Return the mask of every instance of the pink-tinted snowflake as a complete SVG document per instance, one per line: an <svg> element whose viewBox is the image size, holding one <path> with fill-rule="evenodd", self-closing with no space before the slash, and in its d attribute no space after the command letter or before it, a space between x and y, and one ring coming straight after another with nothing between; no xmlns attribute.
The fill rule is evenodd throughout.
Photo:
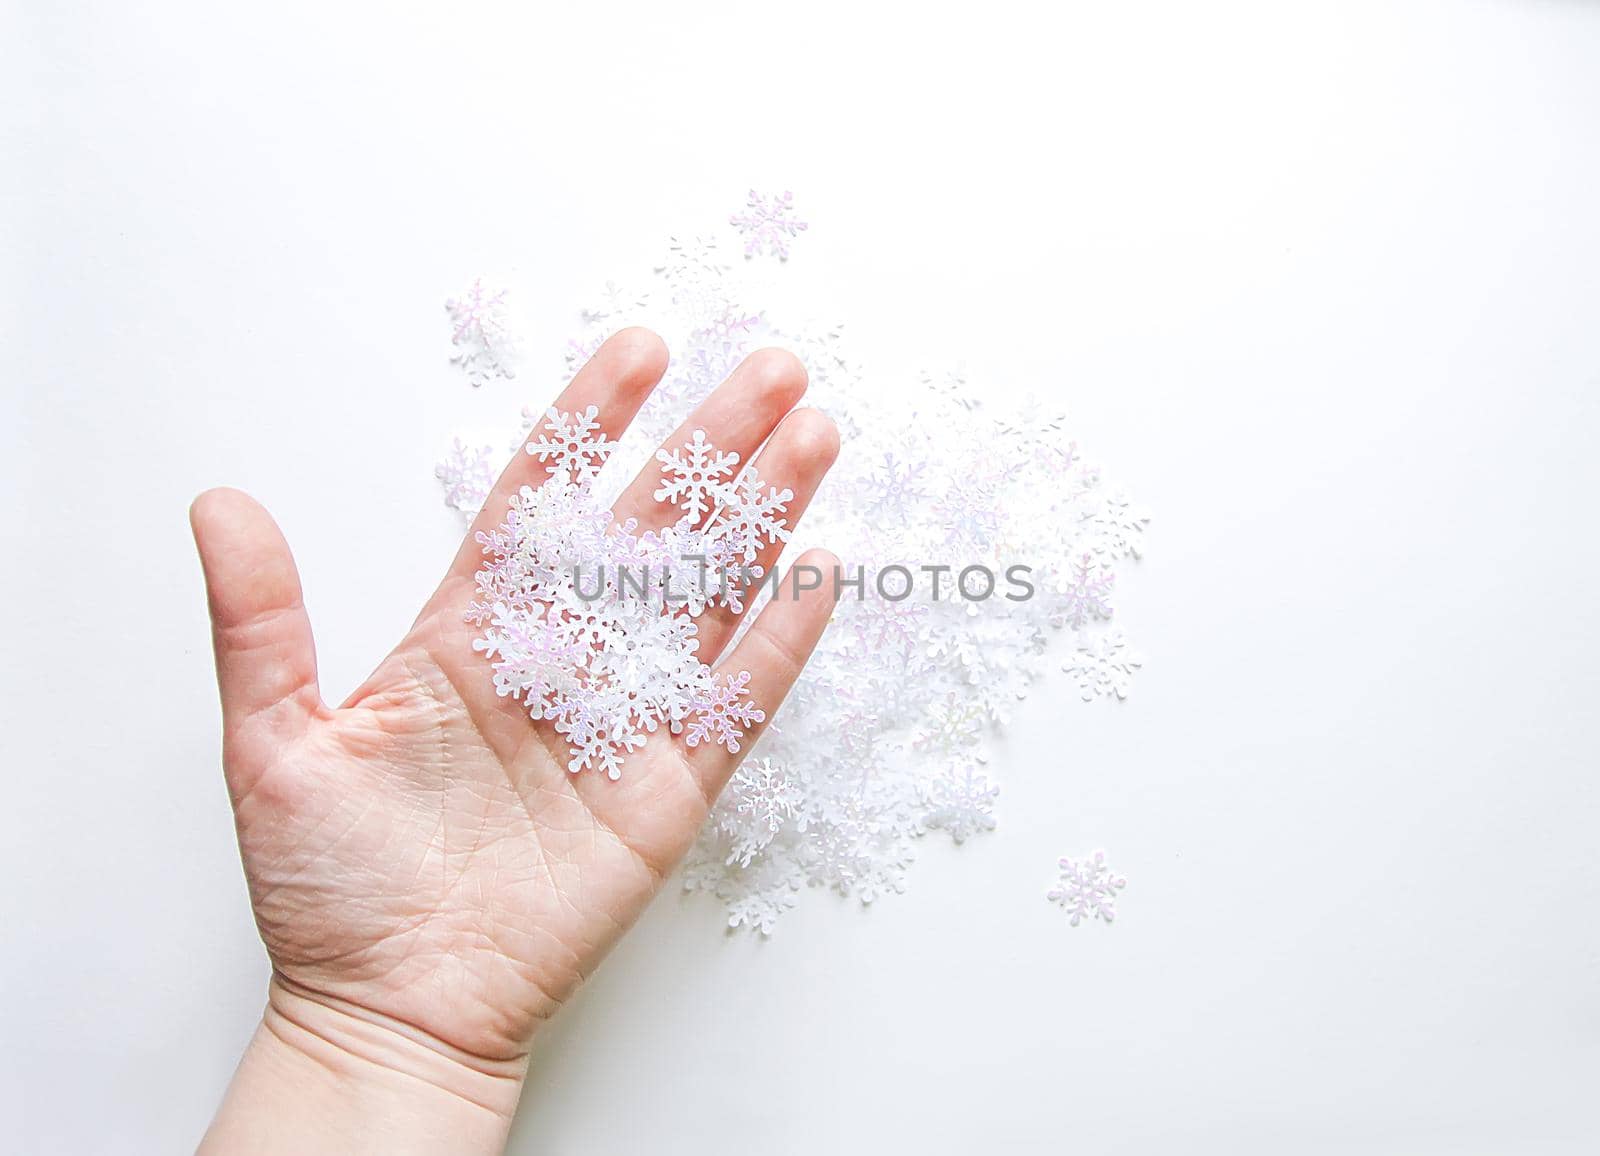
<svg viewBox="0 0 1600 1156"><path fill-rule="evenodd" d="M1067 576L1062 589L1062 601L1056 615L1059 623L1079 631L1092 619L1109 619L1113 613L1111 600L1115 584L1115 573L1107 568L1091 553L1085 551L1073 565L1071 574Z"/></svg>
<svg viewBox="0 0 1600 1156"><path fill-rule="evenodd" d="M746 688L751 676L747 670L730 677L719 677L713 683L711 690L693 704L694 718L688 724L686 740L691 748L707 741L723 745L732 753L737 753L746 728L764 722L767 715L751 702L740 701L750 693Z"/></svg>
<svg viewBox="0 0 1600 1156"><path fill-rule="evenodd" d="M470 446L455 438L451 449L435 466L435 475L445 487L445 503L465 516L469 520L475 517L493 486L494 476L492 463L493 449L488 445Z"/></svg>
<svg viewBox="0 0 1600 1156"><path fill-rule="evenodd" d="M1106 869L1103 851L1096 850L1090 858L1078 860L1065 856L1059 860L1060 877L1058 884L1047 893L1047 898L1063 907L1068 912L1070 924L1075 927L1084 919L1099 918L1110 924L1114 919L1117 893L1125 887L1126 879Z"/></svg>
<svg viewBox="0 0 1600 1156"><path fill-rule="evenodd" d="M575 666L587 652L579 624L564 618L553 608L539 603L527 608L513 608L502 602L493 607L492 620L483 637L473 642L473 648L489 657L494 662L494 682L498 695L523 699L535 718L539 716L545 696L569 683Z"/></svg>
<svg viewBox="0 0 1600 1156"><path fill-rule="evenodd" d="M807 229L808 225L793 215L792 194L786 191L781 194L770 196L750 190L745 210L730 217L730 221L745 237L745 256L750 259L764 250L780 260L787 260L790 250L790 241L800 233Z"/></svg>
<svg viewBox="0 0 1600 1156"><path fill-rule="evenodd" d="M452 323L452 343L456 350L451 362L461 367L474 387L494 378L510 378L515 376L516 343L509 329L506 318L506 290L488 292L479 278L462 297L447 300L445 306Z"/></svg>

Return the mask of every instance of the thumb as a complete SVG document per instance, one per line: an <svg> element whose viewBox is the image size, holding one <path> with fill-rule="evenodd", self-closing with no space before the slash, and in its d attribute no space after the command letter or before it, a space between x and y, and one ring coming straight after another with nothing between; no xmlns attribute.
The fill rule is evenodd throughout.
<svg viewBox="0 0 1600 1156"><path fill-rule="evenodd" d="M236 740L243 729L261 727L281 738L298 731L309 716L321 708L313 640L295 564L284 537L265 509L241 491L218 487L201 494L190 508L190 520L205 575L226 743Z"/></svg>

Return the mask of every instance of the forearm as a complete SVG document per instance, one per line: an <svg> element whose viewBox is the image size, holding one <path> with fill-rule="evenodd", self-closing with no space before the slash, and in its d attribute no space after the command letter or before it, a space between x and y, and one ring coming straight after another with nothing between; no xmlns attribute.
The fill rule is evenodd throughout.
<svg viewBox="0 0 1600 1156"><path fill-rule="evenodd" d="M525 1074L525 1061L487 1061L466 1055L399 1022L302 991L274 976L263 1021L244 1054L217 1115L200 1146L201 1154L290 1153L314 1156L319 1153L458 1154L499 1153L503 1147Z"/></svg>

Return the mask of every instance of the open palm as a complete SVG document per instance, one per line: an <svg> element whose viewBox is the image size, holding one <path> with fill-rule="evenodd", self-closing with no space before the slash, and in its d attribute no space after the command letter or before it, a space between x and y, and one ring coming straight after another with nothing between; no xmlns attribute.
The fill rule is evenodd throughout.
<svg viewBox="0 0 1600 1156"><path fill-rule="evenodd" d="M498 696L466 615L482 553L472 535L500 521L510 495L547 477L541 463L521 452L505 471L441 584L399 644L340 707L329 708L318 691L311 630L289 548L265 510L237 490L212 490L197 499L191 517L207 580L224 719L224 764L255 916L274 967L275 1000L325 1002L422 1035L442 1047L489 1063L517 1061L536 1028L592 969L638 914L691 842L739 757L713 745L689 748L662 729L628 759L621 781L566 771L567 744L547 723L530 721L523 703ZM794 408L806 386L802 365L787 353L765 349L744 361L667 444L683 444L695 429L758 466L763 477L794 490L791 518L798 517L838 451L837 431L822 413ZM790 687L830 616L831 590L772 600L727 660L750 674L752 696L771 713ZM606 434L617 438L665 371L666 349L648 330L626 330L607 341L554 404L565 412L597 405ZM652 500L656 478L643 474L622 494L615 512L650 527L672 517ZM712 608L699 619L701 659L711 662L732 639L738 616Z"/></svg>

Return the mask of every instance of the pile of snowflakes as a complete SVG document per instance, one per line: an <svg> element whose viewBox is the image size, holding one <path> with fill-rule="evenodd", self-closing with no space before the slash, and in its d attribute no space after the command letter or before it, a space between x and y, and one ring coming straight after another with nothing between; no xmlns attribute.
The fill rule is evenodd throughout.
<svg viewBox="0 0 1600 1156"><path fill-rule="evenodd" d="M637 517L618 522L594 495L594 479L616 446L602 430L596 406L576 415L547 410L541 435L524 448L545 464L549 478L538 488L522 486L500 526L477 535L488 559L477 573L477 595L469 615L484 631L474 645L491 659L497 693L522 700L533 719L548 719L570 746L569 772L596 770L618 780L627 755L663 725L694 747L709 740L737 753L746 728L765 720L765 713L748 699L749 674L721 675L699 660L696 619L711 605L742 611L747 588L764 575L756 560L763 545L788 539L783 512L793 493L764 485L751 465L737 471L738 455L717 451L698 430L685 447L658 453L666 478L654 497L679 511L674 525L641 532Z"/></svg>
<svg viewBox="0 0 1600 1156"><path fill-rule="evenodd" d="M804 674L717 804L686 864L685 885L716 894L727 906L730 924L769 932L808 884L870 901L902 890L920 838L939 831L958 843L996 827L989 748L1064 633L1070 639L1062 665L1084 700L1126 696L1141 660L1112 623L1118 568L1141 553L1148 515L1080 453L1061 416L1032 401L995 412L959 377L931 375L864 388L837 326L785 324L762 309L795 239L804 228L788 198L756 195L730 222L741 236L674 240L651 281L634 290L610 284L567 349L569 376L612 331L645 324L665 336L674 353L665 378L596 475L520 495L507 518L543 544L530 553L515 534L490 539L491 578L480 603L498 681L564 727L578 765L616 773L619 756L650 726L694 727L701 740L738 740L737 709L751 709L693 655L664 678L673 688L600 742L565 679L577 677L601 696L632 660L629 642L572 675L559 659L573 631L606 634L567 601L551 621L543 551L636 548L600 544L603 501L646 465L685 414L755 348L777 344L797 352L810 372L807 400L835 418L844 448L788 549L823 545L869 574L904 565L917 579L911 598L879 598L869 576L864 598L847 591ZM472 519L506 455L494 445L459 440L437 470L449 504ZM1109 918L1122 881L1065 864L1053 898L1079 917ZM1023 565L1032 597L971 599L951 578L974 564L1000 575ZM470 378L491 376L509 360L491 339L479 327L457 346ZM692 624L679 615L629 626L647 646L692 640ZM708 601L741 596L747 587L714 566ZM514 449L547 418L526 410ZM724 559L744 559L749 545L735 536ZM764 582L755 588L748 624L767 596Z"/></svg>

